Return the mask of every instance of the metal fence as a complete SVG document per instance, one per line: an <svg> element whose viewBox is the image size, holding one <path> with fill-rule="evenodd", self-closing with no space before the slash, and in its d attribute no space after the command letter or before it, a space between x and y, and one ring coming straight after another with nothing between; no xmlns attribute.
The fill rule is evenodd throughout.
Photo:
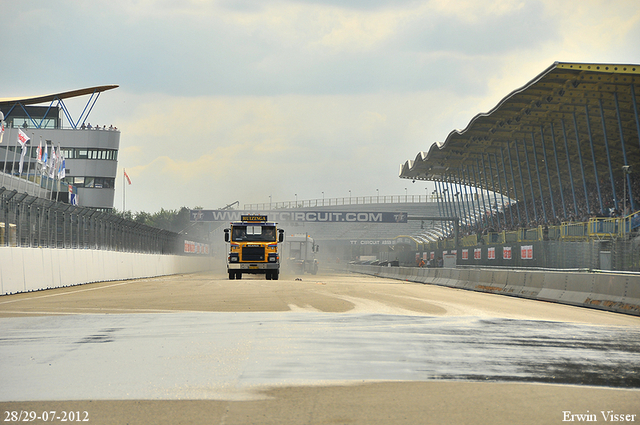
<svg viewBox="0 0 640 425"><path fill-rule="evenodd" d="M435 203L439 199L433 195L388 195L362 196L360 197L354 196L335 198L323 198L319 199L287 201L283 202L271 202L252 204L244 204L244 210L269 210L299 208L324 207L361 205L379 204L418 203Z"/></svg>
<svg viewBox="0 0 640 425"><path fill-rule="evenodd" d="M98 211L94 209L75 206L31 195L2 187L0 191L0 245L4 246L106 250L166 254L181 254L185 252L185 240L181 234L153 227L127 220L107 212Z"/></svg>

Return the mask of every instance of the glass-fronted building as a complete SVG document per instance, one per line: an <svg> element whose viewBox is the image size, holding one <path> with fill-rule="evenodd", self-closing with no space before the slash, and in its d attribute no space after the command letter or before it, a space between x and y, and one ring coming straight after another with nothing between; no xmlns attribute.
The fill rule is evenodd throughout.
<svg viewBox="0 0 640 425"><path fill-rule="evenodd" d="M3 139L0 145L0 187L15 189L19 192L40 192L44 188L45 196L65 202L71 202L71 193L77 195L77 205L110 211L114 206L115 184L120 136L120 132L116 127L104 125L98 126L90 124L89 115L100 93L118 86L101 86L38 97L9 99L0 99L0 109L4 116L5 129ZM73 121L64 103L64 99L80 96L91 96L85 109L77 121ZM41 156L46 151L50 159L54 147L57 154L61 152L65 159L63 173L60 164L53 172L38 159L38 146L42 145ZM23 150L18 141L20 130L31 139L25 145L22 171L20 171L20 158Z"/></svg>

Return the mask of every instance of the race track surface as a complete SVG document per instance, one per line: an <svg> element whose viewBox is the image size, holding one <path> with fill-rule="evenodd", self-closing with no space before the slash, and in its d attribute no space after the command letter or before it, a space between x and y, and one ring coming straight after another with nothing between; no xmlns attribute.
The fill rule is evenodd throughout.
<svg viewBox="0 0 640 425"><path fill-rule="evenodd" d="M90 423L324 424L420 423L537 424L596 419L599 423L616 417L640 423L640 318L589 309L359 275L335 273L284 277L274 282L254 275L230 282L225 274L210 273L102 283L0 297L0 410L6 423L26 419L36 423L83 419Z"/></svg>

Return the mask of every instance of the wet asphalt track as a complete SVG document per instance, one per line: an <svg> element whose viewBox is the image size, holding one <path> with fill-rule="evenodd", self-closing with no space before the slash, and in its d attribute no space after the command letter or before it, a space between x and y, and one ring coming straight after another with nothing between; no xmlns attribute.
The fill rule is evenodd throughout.
<svg viewBox="0 0 640 425"><path fill-rule="evenodd" d="M256 397L253 390L264 386L321 385L348 382L454 380L530 382L633 388L640 388L640 329L634 327L600 326L574 323L499 318L351 313L287 312L232 313L225 312L178 312L172 313L114 314L82 314L54 316L0 318L0 374L3 382L0 388L0 401L43 400L203 399L246 400Z"/></svg>

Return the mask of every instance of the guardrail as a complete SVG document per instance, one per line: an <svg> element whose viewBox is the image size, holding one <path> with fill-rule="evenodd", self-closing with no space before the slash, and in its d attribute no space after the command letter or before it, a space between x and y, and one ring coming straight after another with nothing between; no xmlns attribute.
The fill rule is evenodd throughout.
<svg viewBox="0 0 640 425"><path fill-rule="evenodd" d="M348 270L353 272L400 280L499 294L599 309L640 316L640 274L595 273L549 270L525 270L469 269L460 269L446 268L434 269L398 267L387 267L360 265L349 265Z"/></svg>

